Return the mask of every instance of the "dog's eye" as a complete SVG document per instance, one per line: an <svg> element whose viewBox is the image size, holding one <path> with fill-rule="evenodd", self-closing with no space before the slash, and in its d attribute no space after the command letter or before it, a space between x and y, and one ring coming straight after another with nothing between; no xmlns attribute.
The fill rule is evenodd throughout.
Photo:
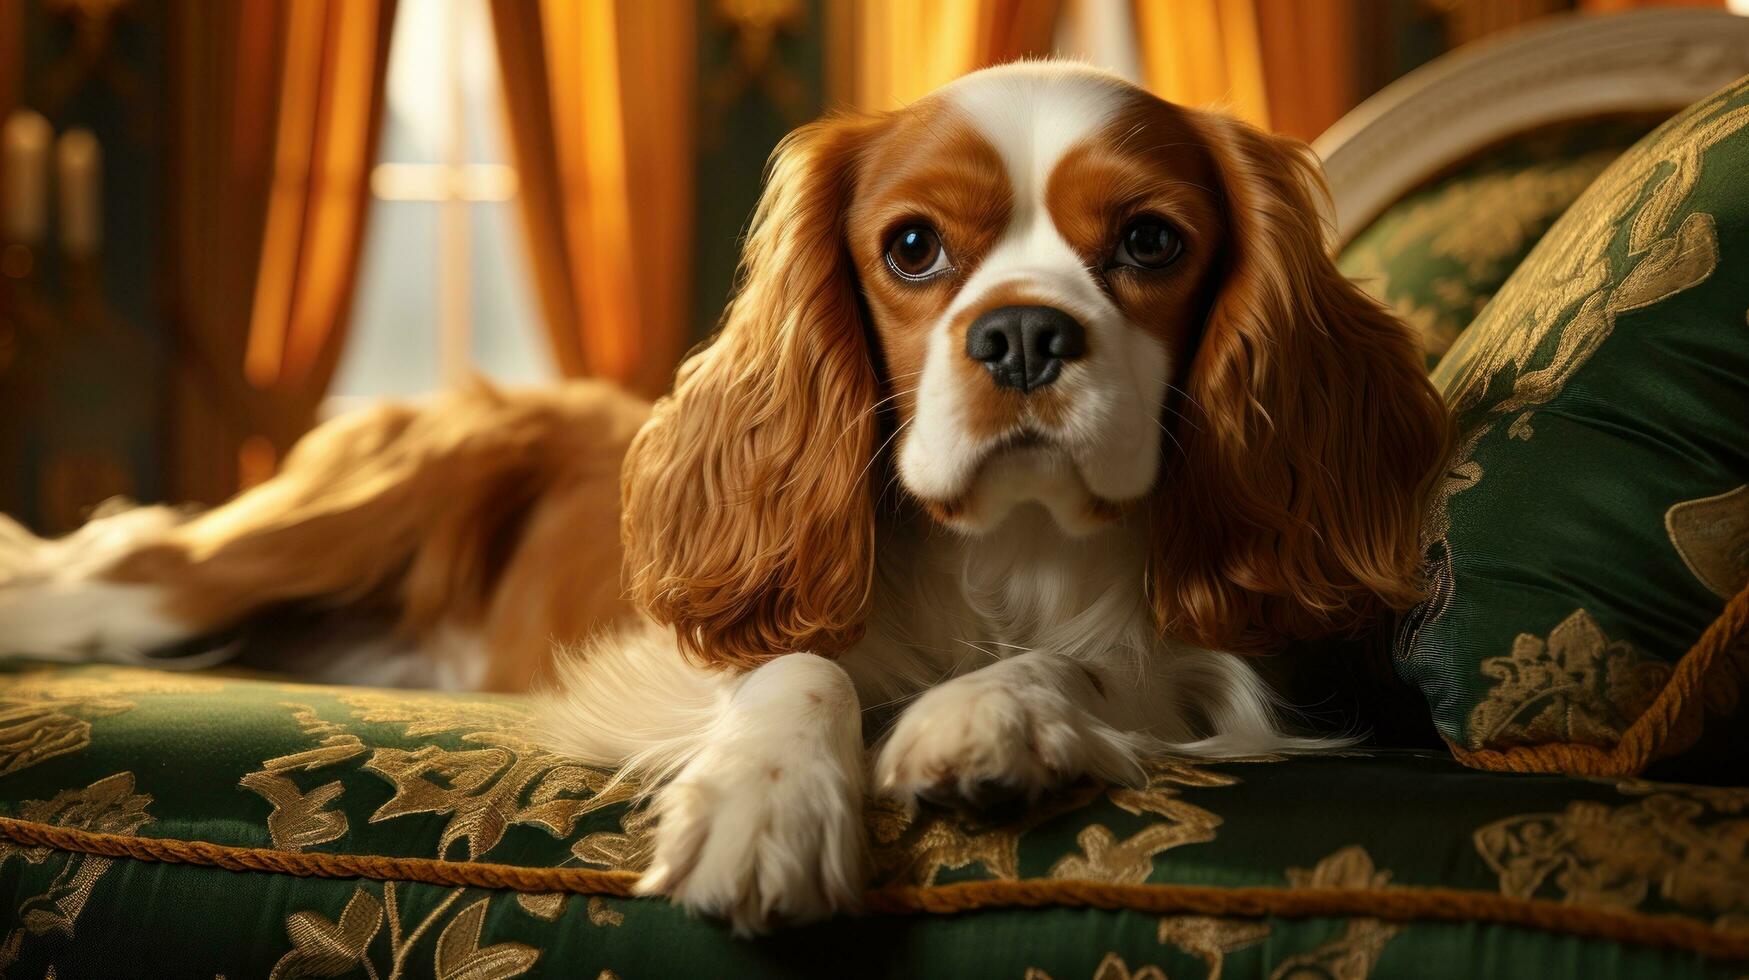
<svg viewBox="0 0 1749 980"><path fill-rule="evenodd" d="M1123 265L1148 270L1161 269L1172 263L1183 251L1182 239L1172 225L1159 218L1145 216L1131 221L1122 231L1112 261L1112 265Z"/></svg>
<svg viewBox="0 0 1749 980"><path fill-rule="evenodd" d="M888 245L887 260L889 267L901 278L914 281L929 278L952 267L936 231L926 225L909 225L899 230Z"/></svg>

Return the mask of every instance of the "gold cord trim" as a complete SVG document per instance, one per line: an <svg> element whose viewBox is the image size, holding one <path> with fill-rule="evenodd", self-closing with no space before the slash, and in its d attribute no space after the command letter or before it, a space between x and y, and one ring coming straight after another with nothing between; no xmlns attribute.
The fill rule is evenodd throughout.
<svg viewBox="0 0 1749 980"><path fill-rule="evenodd" d="M925 887L889 887L865 893L863 911L883 915L952 914L989 908L1082 907L1164 914L1295 918L1319 916L1376 918L1393 921L1486 922L1633 944L1686 950L1719 959L1749 959L1749 930L1720 930L1698 921L1673 916L1577 907L1542 899L1522 899L1485 892L1406 886L1375 889L1134 885L1075 880L1037 879L984 881ZM560 892L629 896L637 873L576 868L545 868L390 856L292 852L171 839L116 835L0 817L0 836L19 845L151 862L174 863L306 877L360 878L533 892Z"/></svg>

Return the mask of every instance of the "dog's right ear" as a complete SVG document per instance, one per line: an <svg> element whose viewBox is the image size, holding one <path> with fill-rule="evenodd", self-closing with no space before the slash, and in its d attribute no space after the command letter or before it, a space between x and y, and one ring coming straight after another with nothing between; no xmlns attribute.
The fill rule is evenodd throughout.
<svg viewBox="0 0 1749 980"><path fill-rule="evenodd" d="M1426 376L1419 344L1399 320L1342 275L1327 251L1321 219L1322 173L1309 148L1220 115L1197 114L1221 175L1228 236L1227 267L1182 387L1202 424L1185 438L1170 488L1156 497L1154 547L1149 576L1156 619L1163 631L1201 647L1240 653L1269 652L1294 639L1356 632L1421 598L1419 526L1444 458L1451 425L1443 401Z"/></svg>
<svg viewBox="0 0 1749 980"><path fill-rule="evenodd" d="M872 585L874 521L871 462L875 451L877 379L868 348L843 224L863 145L884 124L876 117L822 119L791 134L775 152L742 259L740 287L715 338L681 365L672 394L662 399L629 451L622 484L627 582L631 596L657 620L675 626L681 649L705 663L747 668L780 654L802 651L831 656L860 639Z"/></svg>

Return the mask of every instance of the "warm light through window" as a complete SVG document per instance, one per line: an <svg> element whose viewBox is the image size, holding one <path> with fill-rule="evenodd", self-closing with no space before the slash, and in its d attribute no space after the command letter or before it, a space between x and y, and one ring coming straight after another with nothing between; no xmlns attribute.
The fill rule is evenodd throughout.
<svg viewBox="0 0 1749 980"><path fill-rule="evenodd" d="M486 0L401 0L388 66L383 140L371 180L373 203L350 336L331 391L330 412L379 397L416 395L456 383L475 373L509 384L549 381L556 374L537 321L525 246L514 210L518 187L501 116L500 80Z"/></svg>

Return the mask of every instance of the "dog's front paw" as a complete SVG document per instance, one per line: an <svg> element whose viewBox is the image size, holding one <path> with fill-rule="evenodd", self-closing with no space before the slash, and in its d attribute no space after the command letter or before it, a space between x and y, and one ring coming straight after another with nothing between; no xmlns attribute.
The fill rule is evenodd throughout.
<svg viewBox="0 0 1749 980"><path fill-rule="evenodd" d="M795 923L813 921L854 906L860 896L864 874L860 778L829 755L796 750L796 746L759 746L728 742L703 751L659 794L654 804L657 820L653 863L635 888L640 895L665 894L689 910L726 919L738 936L765 932L776 922Z"/></svg>
<svg viewBox="0 0 1749 980"><path fill-rule="evenodd" d="M1139 772L1130 740L1079 705L1054 681L1005 662L958 678L922 694L902 715L879 753L875 776L880 792L911 805L919 798L944 803L959 799L979 806L1014 796L1031 798L1088 774L1127 783Z"/></svg>

